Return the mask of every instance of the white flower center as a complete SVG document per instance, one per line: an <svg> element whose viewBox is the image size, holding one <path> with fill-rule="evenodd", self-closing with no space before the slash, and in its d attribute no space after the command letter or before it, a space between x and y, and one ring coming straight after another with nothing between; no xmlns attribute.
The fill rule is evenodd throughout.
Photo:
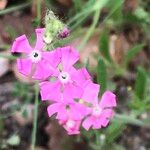
<svg viewBox="0 0 150 150"><path fill-rule="evenodd" d="M32 62L36 63L40 61L42 56L40 51L38 50L33 50L29 55L29 56L32 61Z"/></svg>
<svg viewBox="0 0 150 150"><path fill-rule="evenodd" d="M75 124L76 124L75 121L71 120L68 120L66 123L67 128L72 129L70 128L74 128Z"/></svg>
<svg viewBox="0 0 150 150"><path fill-rule="evenodd" d="M103 110L99 107L97 106L93 108L93 110L92 114L97 117L101 115L102 111Z"/></svg>
<svg viewBox="0 0 150 150"><path fill-rule="evenodd" d="M59 74L59 78L62 83L68 83L70 80L70 75L66 72L62 72Z"/></svg>

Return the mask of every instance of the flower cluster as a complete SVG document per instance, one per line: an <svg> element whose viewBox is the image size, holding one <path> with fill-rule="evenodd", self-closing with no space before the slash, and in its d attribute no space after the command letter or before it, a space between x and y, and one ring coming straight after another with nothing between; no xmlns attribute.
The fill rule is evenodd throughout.
<svg viewBox="0 0 150 150"><path fill-rule="evenodd" d="M74 134L79 134L81 126L87 130L91 128L95 129L99 129L108 125L110 119L114 114L112 107L116 107L116 99L114 94L110 91L106 91L102 96L101 100L98 99L98 94L101 87L97 84L93 83L92 78L88 72L86 68L76 69L75 65L79 59L79 54L73 47L69 46L64 47L60 47L50 51L45 51L44 48L45 43L43 39L45 29L44 28L40 29L35 29L37 39L34 48L30 46L27 37L24 35L19 37L14 41L11 52L14 53L22 53L22 57L17 59L18 71L24 75L40 81L39 85L40 87L40 92L42 101L46 100L50 101L49 105L47 109L49 117L55 114L56 118L60 124L65 128L69 135ZM66 34L67 30L63 32ZM63 37L64 35L60 35Z"/></svg>

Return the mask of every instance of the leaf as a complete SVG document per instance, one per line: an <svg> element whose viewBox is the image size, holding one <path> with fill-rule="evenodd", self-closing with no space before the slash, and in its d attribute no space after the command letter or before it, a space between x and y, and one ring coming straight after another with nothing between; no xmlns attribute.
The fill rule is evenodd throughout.
<svg viewBox="0 0 150 150"><path fill-rule="evenodd" d="M12 146L16 146L20 144L20 137L17 135L13 135L5 142L8 144Z"/></svg>
<svg viewBox="0 0 150 150"><path fill-rule="evenodd" d="M138 98L142 99L144 95L145 88L146 82L146 75L145 70L141 67L138 68L138 69L135 85L135 93L138 97Z"/></svg>
<svg viewBox="0 0 150 150"><path fill-rule="evenodd" d="M130 115L119 114L115 114L115 116L113 120L111 120L115 122L119 122L119 121L125 124L131 124L143 127L150 127L149 121L145 121L137 119L134 117Z"/></svg>
<svg viewBox="0 0 150 150"><path fill-rule="evenodd" d="M126 125L119 121L117 122L118 121L114 122L108 127L108 128L106 132L106 142L108 143L112 143L117 137L121 135L126 126Z"/></svg>
<svg viewBox="0 0 150 150"><path fill-rule="evenodd" d="M76 12L79 12L82 8L83 3L82 2L81 0L73 0L74 6L76 10Z"/></svg>
<svg viewBox="0 0 150 150"><path fill-rule="evenodd" d="M97 69L97 81L99 85L100 83L101 91L100 89L100 94L104 94L102 93L106 90L107 84L107 75L106 66L103 60L101 59L99 59Z"/></svg>
<svg viewBox="0 0 150 150"><path fill-rule="evenodd" d="M124 2L124 0L116 0L118 1L114 0L111 0L108 4L108 9L110 10L108 15L107 16L104 20L105 21L110 18L115 19L115 22L121 20L122 18L123 13L122 15L122 9Z"/></svg>
<svg viewBox="0 0 150 150"><path fill-rule="evenodd" d="M109 52L109 36L107 32L103 32L101 35L100 40L100 45L99 50L103 55L107 61L111 62L111 60Z"/></svg>
<svg viewBox="0 0 150 150"><path fill-rule="evenodd" d="M31 4L31 2L25 2L27 3L23 3L15 6L9 7L5 9L0 11L0 15L2 15L13 12L17 10L20 10L21 8L21 10L25 8L30 6Z"/></svg>
<svg viewBox="0 0 150 150"><path fill-rule="evenodd" d="M130 60L138 53L143 49L144 45L145 44L140 44L138 45L137 45L130 49L127 53L124 58L125 64L126 66Z"/></svg>
<svg viewBox="0 0 150 150"><path fill-rule="evenodd" d="M90 61L89 58L87 58L85 64L86 69L89 70Z"/></svg>

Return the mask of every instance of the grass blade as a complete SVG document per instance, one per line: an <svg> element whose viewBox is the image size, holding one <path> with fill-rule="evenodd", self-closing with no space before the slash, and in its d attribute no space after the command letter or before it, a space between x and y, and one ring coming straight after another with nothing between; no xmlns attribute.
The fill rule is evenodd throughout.
<svg viewBox="0 0 150 150"><path fill-rule="evenodd" d="M139 66L138 71L135 84L135 93L138 97L138 98L142 99L144 94L146 82L146 76L145 71L141 66L140 68Z"/></svg>
<svg viewBox="0 0 150 150"><path fill-rule="evenodd" d="M130 49L127 53L124 58L125 64L126 66L132 58L138 53L141 51L144 46L144 44L140 44L138 45L137 45Z"/></svg>
<svg viewBox="0 0 150 150"><path fill-rule="evenodd" d="M101 35L100 39L100 43L99 50L103 55L105 59L109 62L111 62L111 60L109 52L109 36L107 32L103 32Z"/></svg>
<svg viewBox="0 0 150 150"><path fill-rule="evenodd" d="M31 2L27 2L29 3L25 3L15 6L11 6L13 7L7 8L5 9L0 11L0 15L4 15L5 14L10 13L17 10L23 9L31 5Z"/></svg>
<svg viewBox="0 0 150 150"><path fill-rule="evenodd" d="M98 84L100 84L101 89L100 92L101 96L106 89L107 85L107 73L105 64L103 60L101 59L99 59L97 69L97 80Z"/></svg>

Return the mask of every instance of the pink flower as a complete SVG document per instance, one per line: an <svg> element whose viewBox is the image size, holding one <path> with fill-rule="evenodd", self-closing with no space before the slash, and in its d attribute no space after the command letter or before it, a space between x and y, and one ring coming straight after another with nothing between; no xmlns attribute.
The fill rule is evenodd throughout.
<svg viewBox="0 0 150 150"><path fill-rule="evenodd" d="M80 131L80 128L81 120L73 120L69 118L68 119L64 121L65 120L59 120L59 124L63 126L67 132L69 136L70 135L75 135L80 133L79 129Z"/></svg>
<svg viewBox="0 0 150 150"><path fill-rule="evenodd" d="M43 28L35 29L37 40L34 48L31 47L26 36L24 35L21 36L17 38L16 39L13 44L11 51L13 53L18 52L16 53L21 53L25 55L24 57L17 59L17 63L20 74L21 73L26 76L32 76L32 78L40 80L44 80L50 76L52 74L59 63L60 61L60 56L61 58L59 51L44 52L43 50L44 46L43 37L44 30Z"/></svg>
<svg viewBox="0 0 150 150"><path fill-rule="evenodd" d="M78 103L74 102L70 103L65 103L61 102L59 103L55 103L49 106L47 110L48 112L49 117L50 117L54 114L57 114L56 119L60 120L59 121L59 124L63 126L65 128L69 135L78 134L80 133L79 129L80 127L81 121L85 116L87 114L86 111L86 107L85 107L82 105Z"/></svg>
<svg viewBox="0 0 150 150"><path fill-rule="evenodd" d="M61 52L62 57L61 58L61 63L58 68L55 73L55 81L53 82L49 82L47 81L40 84L40 91L42 99L42 100L46 100L61 101L61 100L70 101L76 98L81 98L81 97L83 93L83 89L81 86L81 84L85 84L85 82L91 79L85 68L77 70L72 66L78 61L79 57L79 55L76 50L75 50L71 47L65 47L63 48L58 48ZM60 65L61 65L63 66L60 67Z"/></svg>
<svg viewBox="0 0 150 150"><path fill-rule="evenodd" d="M86 111L86 107L83 105L79 103L75 102L69 102L71 103L65 102L57 102L53 104L50 105L50 107L49 105L47 109L49 117L50 117L55 114L57 114L56 119L63 120L67 120L68 117L73 120L80 120L84 118L87 113Z"/></svg>
<svg viewBox="0 0 150 150"><path fill-rule="evenodd" d="M89 130L92 125L93 130L94 129L98 129L102 127L106 127L108 125L109 121L109 119L113 117L114 113L112 109L112 107L116 107L116 99L115 95L111 92L110 91L106 91L103 95L100 102L98 104L98 100L94 102L92 107L91 110L90 115L83 121L82 126L87 130Z"/></svg>

